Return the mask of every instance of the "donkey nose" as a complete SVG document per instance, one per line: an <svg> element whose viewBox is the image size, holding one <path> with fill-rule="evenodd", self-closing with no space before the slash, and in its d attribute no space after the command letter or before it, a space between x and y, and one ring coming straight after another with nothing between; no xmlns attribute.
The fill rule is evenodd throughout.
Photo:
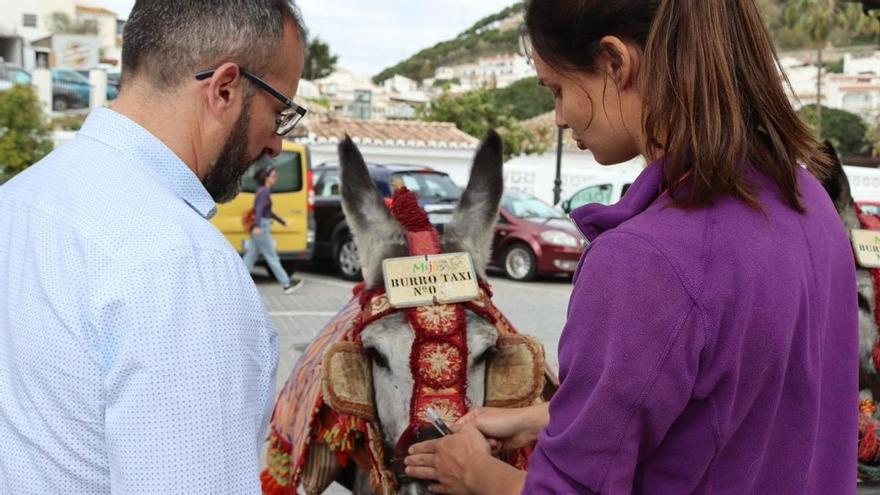
<svg viewBox="0 0 880 495"><path fill-rule="evenodd" d="M424 426L419 428L416 434L413 444L419 443L431 440L442 438L443 435L435 428L432 426Z"/></svg>

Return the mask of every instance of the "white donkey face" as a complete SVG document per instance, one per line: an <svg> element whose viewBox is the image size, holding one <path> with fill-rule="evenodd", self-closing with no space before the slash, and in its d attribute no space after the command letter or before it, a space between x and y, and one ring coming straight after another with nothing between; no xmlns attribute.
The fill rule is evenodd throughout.
<svg viewBox="0 0 880 495"><path fill-rule="evenodd" d="M381 266L385 258L408 256L405 231L389 212L381 195L370 177L362 155L349 138L340 143L341 187L342 205L359 251L366 289L380 287L384 283ZM410 356L415 336L404 315L397 313L375 322L361 332L362 345L372 359L372 377L376 410L386 444L393 449L409 426L410 408L414 381L410 365ZM471 255L478 275L484 277L503 188L501 141L497 134L491 131L475 155L468 185L454 213L452 222L446 225L441 240L443 252L467 252ZM467 310L467 396L473 406L483 405L485 396L486 362L494 348L498 335L494 325ZM419 483L406 483L401 488L401 493L429 493Z"/></svg>
<svg viewBox="0 0 880 495"><path fill-rule="evenodd" d="M372 376L377 413L386 444L393 449L409 425L410 409L414 382L410 368L410 353L415 337L412 330L403 315L398 313L382 319L366 327L361 334L362 344L372 363ZM484 404L485 392L486 364L493 354L498 336L495 326L473 312L466 311L468 357L467 378L468 382L467 396L471 404L477 406Z"/></svg>

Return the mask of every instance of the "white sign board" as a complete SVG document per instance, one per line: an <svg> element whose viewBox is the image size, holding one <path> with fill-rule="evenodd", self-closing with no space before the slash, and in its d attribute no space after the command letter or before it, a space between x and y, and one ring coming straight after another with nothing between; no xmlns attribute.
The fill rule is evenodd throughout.
<svg viewBox="0 0 880 495"><path fill-rule="evenodd" d="M446 254L387 259L383 261L383 266L386 290L391 305L396 308L404 308L435 304L447 304L464 302L477 299L479 288L472 260L468 253L451 253Z"/></svg>
<svg viewBox="0 0 880 495"><path fill-rule="evenodd" d="M852 230L852 242L857 262L861 267L868 268L880 268L880 231L862 230Z"/></svg>

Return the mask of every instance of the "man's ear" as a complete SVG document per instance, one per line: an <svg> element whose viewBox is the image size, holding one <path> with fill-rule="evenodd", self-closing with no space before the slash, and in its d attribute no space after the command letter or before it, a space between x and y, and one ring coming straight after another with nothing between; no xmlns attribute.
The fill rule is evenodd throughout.
<svg viewBox="0 0 880 495"><path fill-rule="evenodd" d="M223 64L217 68L212 76L204 81L207 86L207 91L205 99L209 109L212 113L217 112L221 112L240 104L244 97L244 83L239 66L237 64L228 62Z"/></svg>

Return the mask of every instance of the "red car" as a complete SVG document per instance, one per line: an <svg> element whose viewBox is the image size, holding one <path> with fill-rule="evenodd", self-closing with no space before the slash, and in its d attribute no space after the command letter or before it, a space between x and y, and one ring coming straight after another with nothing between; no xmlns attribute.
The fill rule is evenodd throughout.
<svg viewBox="0 0 880 495"><path fill-rule="evenodd" d="M507 192L502 198L499 221L495 229L493 245L492 265L503 270L509 278L519 281L535 280L539 275L560 274L570 274L574 272L586 244L581 234L571 221L559 210L533 196L518 192Z"/></svg>

